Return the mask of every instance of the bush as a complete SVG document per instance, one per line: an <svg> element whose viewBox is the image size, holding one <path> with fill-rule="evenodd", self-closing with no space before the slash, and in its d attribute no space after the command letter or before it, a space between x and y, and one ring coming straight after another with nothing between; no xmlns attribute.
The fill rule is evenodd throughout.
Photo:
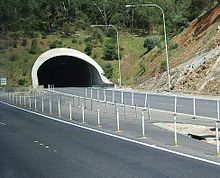
<svg viewBox="0 0 220 178"><path fill-rule="evenodd" d="M31 54L36 54L37 46L38 43L36 39L33 39L31 43L31 48L29 52Z"/></svg>
<svg viewBox="0 0 220 178"><path fill-rule="evenodd" d="M103 56L104 54L103 58L106 60L112 60L117 59L116 45L111 41L107 41L104 46L103 49Z"/></svg>
<svg viewBox="0 0 220 178"><path fill-rule="evenodd" d="M85 53L90 56L92 53L93 45L91 43L87 43L86 48L84 50Z"/></svg>
<svg viewBox="0 0 220 178"><path fill-rule="evenodd" d="M165 72L167 70L167 66L166 61L162 61L164 62L161 62L160 69L161 72Z"/></svg>
<svg viewBox="0 0 220 178"><path fill-rule="evenodd" d="M26 81L25 79L19 79L18 81L18 85L23 85L21 86L25 85Z"/></svg>
<svg viewBox="0 0 220 178"><path fill-rule="evenodd" d="M84 39L84 43L88 44L86 43L92 43L92 37L91 36L88 36Z"/></svg>
<svg viewBox="0 0 220 178"><path fill-rule="evenodd" d="M157 46L160 47L160 39L158 37L152 36L150 36L145 39L143 47L147 49L147 53L148 52Z"/></svg>
<svg viewBox="0 0 220 178"><path fill-rule="evenodd" d="M101 43L103 43L103 34L101 29L99 29L95 28L93 31L92 35L92 39L93 39L100 42Z"/></svg>
<svg viewBox="0 0 220 178"><path fill-rule="evenodd" d="M19 59L18 55L14 54L13 54L9 56L9 61L14 62L18 60Z"/></svg>
<svg viewBox="0 0 220 178"><path fill-rule="evenodd" d="M109 79L111 79L113 75L113 67L111 63L107 63L103 68L105 73L105 76Z"/></svg>
<svg viewBox="0 0 220 178"><path fill-rule="evenodd" d="M72 40L72 43L77 43L78 41L76 37L75 36Z"/></svg>
<svg viewBox="0 0 220 178"><path fill-rule="evenodd" d="M49 48L51 49L55 48L62 47L62 41L54 40L56 41L54 41L51 43L49 43Z"/></svg>
<svg viewBox="0 0 220 178"><path fill-rule="evenodd" d="M170 47L170 49L177 49L179 45L176 43L175 44L171 44Z"/></svg>
<svg viewBox="0 0 220 178"><path fill-rule="evenodd" d="M62 30L64 34L64 35L68 35L69 36L75 33L75 29L74 29L73 25L70 24L66 22L64 22L62 26Z"/></svg>
<svg viewBox="0 0 220 178"><path fill-rule="evenodd" d="M27 46L27 39L22 39L21 46L25 46L23 47Z"/></svg>

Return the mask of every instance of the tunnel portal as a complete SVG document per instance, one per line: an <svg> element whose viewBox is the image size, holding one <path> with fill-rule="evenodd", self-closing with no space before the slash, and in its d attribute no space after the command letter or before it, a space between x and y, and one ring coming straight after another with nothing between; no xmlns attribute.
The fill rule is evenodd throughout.
<svg viewBox="0 0 220 178"><path fill-rule="evenodd" d="M97 76L97 71L95 71L93 67L88 63L80 59L69 56L59 56L50 59L43 64L39 69L38 71L38 75L39 85L44 85L45 88L49 85L47 84L52 84L56 87L86 87L91 86L96 83L93 82L93 75Z"/></svg>
<svg viewBox="0 0 220 178"><path fill-rule="evenodd" d="M47 51L38 57L32 68L32 83L34 88L40 85L45 86L43 87L48 87L48 85L53 85L56 87L78 87L101 86L112 86L113 84L104 76L104 72L102 68L91 58L85 54L79 51L73 49L65 48L55 48Z"/></svg>

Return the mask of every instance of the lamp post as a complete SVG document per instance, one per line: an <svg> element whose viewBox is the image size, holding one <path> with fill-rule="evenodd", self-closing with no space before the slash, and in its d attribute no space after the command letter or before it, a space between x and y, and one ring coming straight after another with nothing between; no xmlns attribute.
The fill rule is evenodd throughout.
<svg viewBox="0 0 220 178"><path fill-rule="evenodd" d="M130 4L125 6L126 8L137 7L154 7L159 8L162 13L163 17L164 35L165 40L166 56L167 69L168 81L168 91L170 91L171 86L170 81L170 77L169 64L168 49L167 41L166 28L165 19L165 15L163 9L159 6L155 4L149 3L151 4L138 4L134 5Z"/></svg>
<svg viewBox="0 0 220 178"><path fill-rule="evenodd" d="M121 71L121 67L120 54L120 50L119 39L119 35L118 31L116 27L112 25L92 25L89 27L93 27L91 28L96 27L111 27L116 31L117 37L117 45L118 53L117 51L118 55L118 68L119 74L118 79L119 83L119 87L121 87L122 82Z"/></svg>

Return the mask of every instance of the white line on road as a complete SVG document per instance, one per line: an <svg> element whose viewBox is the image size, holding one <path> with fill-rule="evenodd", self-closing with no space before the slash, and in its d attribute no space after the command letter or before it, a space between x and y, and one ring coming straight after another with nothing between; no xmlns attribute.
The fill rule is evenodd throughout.
<svg viewBox="0 0 220 178"><path fill-rule="evenodd" d="M220 166L220 163L218 162L213 161L202 158L195 156L179 152L171 150L170 150L166 148L161 147L149 144L135 140L124 137L117 135L116 135L102 131L87 127L72 123L66 121L51 117L52 116L47 116L36 112L21 108L18 107L4 102L2 101L0 101L0 103L13 107L26 112L37 115L50 119L56 121L70 125L83 129L91 131L102 134L115 138L119 139L133 143L148 147L163 151L167 152L181 156L188 158L195 159L193 160L198 160L203 162L215 165ZM56 150L53 151L56 152Z"/></svg>
<svg viewBox="0 0 220 178"><path fill-rule="evenodd" d="M5 126L8 125L2 122L0 122L0 125L3 125Z"/></svg>

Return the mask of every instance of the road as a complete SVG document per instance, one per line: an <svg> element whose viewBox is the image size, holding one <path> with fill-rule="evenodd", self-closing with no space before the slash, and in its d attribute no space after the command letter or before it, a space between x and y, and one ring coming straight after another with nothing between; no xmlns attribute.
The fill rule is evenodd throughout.
<svg viewBox="0 0 220 178"><path fill-rule="evenodd" d="M179 178L188 177L201 178L210 177L215 178L219 177L219 173L220 167L218 166L192 159L140 145L116 138L80 128L75 126L62 123L16 109L0 103L0 178L41 178L45 177L50 178L87 177L91 178L106 177L127 177L146 177L157 178L172 177Z"/></svg>
<svg viewBox="0 0 220 178"><path fill-rule="evenodd" d="M175 97L170 95L155 94L149 93L147 96L147 102L145 102L146 97L146 93L142 93L134 92L132 97L132 92L133 91L120 90L106 89L105 92L106 96L106 100L108 101L127 104L128 105L135 105L140 106L142 107L146 105L146 103L150 105L150 108L164 111L168 111L172 112L176 109L174 109ZM195 115L198 116L212 118L217 118L217 112L218 112L217 108L217 104L216 100L205 99L201 99L197 98L195 101ZM91 88L55 88L55 91L64 92L64 93L73 94L79 96L83 96L87 95L87 97L91 97L95 99L100 98L100 100L104 100L104 90L103 89L99 89L93 88L91 93ZM189 97L177 96L177 113L192 115L194 115L194 108L193 110L194 104L193 97ZM123 91L123 97L122 95L121 91ZM133 97L133 102L132 104L132 99Z"/></svg>

